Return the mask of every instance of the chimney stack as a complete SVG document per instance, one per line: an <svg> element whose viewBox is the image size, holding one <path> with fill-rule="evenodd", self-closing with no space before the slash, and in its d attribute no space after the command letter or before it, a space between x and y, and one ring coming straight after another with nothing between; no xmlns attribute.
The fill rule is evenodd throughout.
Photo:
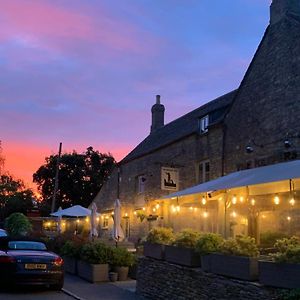
<svg viewBox="0 0 300 300"><path fill-rule="evenodd" d="M164 126L164 117L165 107L160 102L160 95L156 95L156 104L153 105L151 110L152 114L152 118L151 133L152 133L156 130Z"/></svg>
<svg viewBox="0 0 300 300"><path fill-rule="evenodd" d="M270 9L270 25L272 25L276 23L286 16L288 14L296 15L300 16L300 0L273 0Z"/></svg>

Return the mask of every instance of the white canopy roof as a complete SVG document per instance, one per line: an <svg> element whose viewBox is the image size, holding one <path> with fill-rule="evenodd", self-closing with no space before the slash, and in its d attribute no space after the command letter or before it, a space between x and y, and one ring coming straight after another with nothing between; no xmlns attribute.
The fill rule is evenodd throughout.
<svg viewBox="0 0 300 300"><path fill-rule="evenodd" d="M76 205L62 210L58 210L57 212L51 214L51 216L59 217L60 216L80 217L90 216L91 214L91 210L83 207L79 205Z"/></svg>
<svg viewBox="0 0 300 300"><path fill-rule="evenodd" d="M292 179L300 178L300 160L296 160L298 161L293 161L282 163L251 169L235 172L225 176L185 189L181 191L176 192L163 197L162 199L164 199L189 195L227 189L266 183L275 182Z"/></svg>

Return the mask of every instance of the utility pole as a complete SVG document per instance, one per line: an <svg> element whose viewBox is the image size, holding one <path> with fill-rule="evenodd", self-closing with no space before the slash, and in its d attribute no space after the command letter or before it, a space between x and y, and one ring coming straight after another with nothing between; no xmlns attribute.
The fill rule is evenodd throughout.
<svg viewBox="0 0 300 300"><path fill-rule="evenodd" d="M57 192L58 188L58 181L59 167L61 155L62 147L62 143L60 142L59 148L59 152L56 165L55 182L54 190L53 195L52 201L51 212L52 214L55 211L56 197Z"/></svg>

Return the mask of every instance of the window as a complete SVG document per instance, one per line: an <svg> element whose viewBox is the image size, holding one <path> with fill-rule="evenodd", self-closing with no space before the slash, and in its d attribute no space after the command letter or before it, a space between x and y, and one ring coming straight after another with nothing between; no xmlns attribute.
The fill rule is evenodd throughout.
<svg viewBox="0 0 300 300"><path fill-rule="evenodd" d="M140 193L140 194L145 192L145 185L146 179L144 175L141 175L137 177L137 192Z"/></svg>
<svg viewBox="0 0 300 300"><path fill-rule="evenodd" d="M209 119L209 115L207 115L203 117L199 120L199 128L200 134L206 133L208 131Z"/></svg>
<svg viewBox="0 0 300 300"><path fill-rule="evenodd" d="M209 161L204 161L199 164L198 175L198 181L199 183L203 183L209 181L210 179L210 165Z"/></svg>

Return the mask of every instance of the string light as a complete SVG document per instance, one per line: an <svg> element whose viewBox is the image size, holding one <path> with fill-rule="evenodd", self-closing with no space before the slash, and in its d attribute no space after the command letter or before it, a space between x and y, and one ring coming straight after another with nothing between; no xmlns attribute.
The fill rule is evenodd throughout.
<svg viewBox="0 0 300 300"><path fill-rule="evenodd" d="M141 209L144 211L147 209L144 207Z"/></svg>
<svg viewBox="0 0 300 300"><path fill-rule="evenodd" d="M243 203L244 201L244 197L242 195L240 198L240 202Z"/></svg>
<svg viewBox="0 0 300 300"><path fill-rule="evenodd" d="M160 205L158 204L156 204L156 209L159 209L160 207Z"/></svg>
<svg viewBox="0 0 300 300"><path fill-rule="evenodd" d="M274 198L274 201L275 205L279 205L280 204L280 200L277 194Z"/></svg>
<svg viewBox="0 0 300 300"><path fill-rule="evenodd" d="M235 218L237 217L237 214L234 210L231 214L232 217Z"/></svg>
<svg viewBox="0 0 300 300"><path fill-rule="evenodd" d="M80 220L78 219L75 221L78 223L80 223Z"/></svg>
<svg viewBox="0 0 300 300"><path fill-rule="evenodd" d="M177 212L180 212L180 206L177 206L176 209Z"/></svg>
<svg viewBox="0 0 300 300"><path fill-rule="evenodd" d="M193 210L193 207L192 206L188 209Z"/></svg>
<svg viewBox="0 0 300 300"><path fill-rule="evenodd" d="M138 212L134 211L134 215L137 215L137 213Z"/></svg>
<svg viewBox="0 0 300 300"><path fill-rule="evenodd" d="M155 212L156 212L156 208L153 208L152 211Z"/></svg>
<svg viewBox="0 0 300 300"><path fill-rule="evenodd" d="M125 213L125 217L128 217L128 213Z"/></svg>
<svg viewBox="0 0 300 300"><path fill-rule="evenodd" d="M86 218L86 222L89 222L89 218L87 216Z"/></svg>
<svg viewBox="0 0 300 300"><path fill-rule="evenodd" d="M96 218L97 222L99 222L99 217Z"/></svg>
<svg viewBox="0 0 300 300"><path fill-rule="evenodd" d="M251 199L251 205L254 206L255 206L255 199Z"/></svg>
<svg viewBox="0 0 300 300"><path fill-rule="evenodd" d="M114 211L110 213L112 214L110 215L114 215Z"/></svg>
<svg viewBox="0 0 300 300"><path fill-rule="evenodd" d="M196 207L195 206L194 211L197 212L198 208Z"/></svg>
<svg viewBox="0 0 300 300"><path fill-rule="evenodd" d="M293 207L295 204L295 199L293 198L292 199L291 198L289 202Z"/></svg>
<svg viewBox="0 0 300 300"><path fill-rule="evenodd" d="M207 218L209 214L207 213L209 212L204 212L203 215L204 218Z"/></svg>
<svg viewBox="0 0 300 300"><path fill-rule="evenodd" d="M237 197L235 195L232 199L232 204L234 204L234 206L237 202Z"/></svg>
<svg viewBox="0 0 300 300"><path fill-rule="evenodd" d="M207 202L205 197L203 195L202 200L202 204L205 205L206 203Z"/></svg>
<svg viewBox="0 0 300 300"><path fill-rule="evenodd" d="M287 218L287 221L291 221L291 217L289 215Z"/></svg>

